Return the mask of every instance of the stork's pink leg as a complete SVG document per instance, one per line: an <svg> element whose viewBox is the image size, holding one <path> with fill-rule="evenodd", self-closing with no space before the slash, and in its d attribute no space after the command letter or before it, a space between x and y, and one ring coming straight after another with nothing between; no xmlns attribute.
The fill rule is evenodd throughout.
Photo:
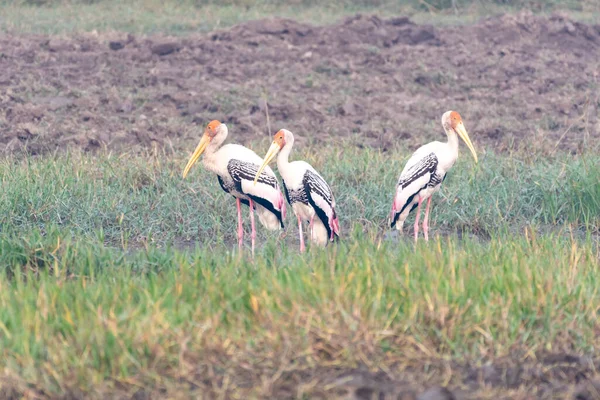
<svg viewBox="0 0 600 400"><path fill-rule="evenodd" d="M420 214L422 200L419 197L417 211L415 219L414 228L414 234L415 242L417 242L418 238L418 226Z"/></svg>
<svg viewBox="0 0 600 400"><path fill-rule="evenodd" d="M298 216L297 215L299 232L300 240L300 252L304 252L305 250L305 245L303 235L301 218Z"/></svg>
<svg viewBox="0 0 600 400"><path fill-rule="evenodd" d="M334 238L334 232L335 234L333 223L333 222L330 218L329 223L331 233L330 236L329 240L333 242Z"/></svg>
<svg viewBox="0 0 600 400"><path fill-rule="evenodd" d="M427 201L426 209L424 217L423 226L425 240L428 241L428 232L429 228L428 224L429 218L429 213L431 200L431 196L430 196Z"/></svg>
<svg viewBox="0 0 600 400"><path fill-rule="evenodd" d="M314 218L315 216L313 215L310 220L310 229L311 235L312 237L312 232L313 228Z"/></svg>
<svg viewBox="0 0 600 400"><path fill-rule="evenodd" d="M238 245L240 252L241 252L243 245L243 227L242 223L241 206L241 200L238 198L236 201L237 205L238 221L238 230L237 234L238 238Z"/></svg>
<svg viewBox="0 0 600 400"><path fill-rule="evenodd" d="M253 257L254 256L255 246L255 241L256 233L255 229L254 212L254 203L250 198L249 202L250 210L251 230L252 253Z"/></svg>

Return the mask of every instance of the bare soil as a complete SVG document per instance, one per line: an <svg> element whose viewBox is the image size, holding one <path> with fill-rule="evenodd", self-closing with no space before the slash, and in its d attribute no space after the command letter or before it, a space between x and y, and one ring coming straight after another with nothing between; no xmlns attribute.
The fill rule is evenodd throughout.
<svg viewBox="0 0 600 400"><path fill-rule="evenodd" d="M160 383L155 382L156 375L134 377L128 382L117 379L111 384L110 379L93 393L84 393L74 384L64 383L65 395L58 397L36 390L35 386L8 380L0 381L0 399L20 399L25 398L48 399L58 398L67 400L101 398L142 400L172 398L210 398L239 399L251 398L280 399L383 400L508 400L553 399L596 400L600 398L600 359L565 353L518 354L514 354L501 359L469 363L429 358L422 353L422 359L414 358L414 353L403 359L387 360L372 349L362 355L374 358L367 363L376 364L375 360L380 360L381 369L363 363L352 369L335 364L336 351L344 351L332 340L313 347L314 353L287 351L280 353L269 349L260 354L248 354L246 349L238 349L235 355L222 347L206 350L201 354L183 355L184 372L179 365L173 370L166 368ZM354 342L351 350L367 351L367 343Z"/></svg>
<svg viewBox="0 0 600 400"><path fill-rule="evenodd" d="M318 27L283 19L253 21L207 35L137 37L126 34L81 34L65 37L2 35L0 41L0 150L11 152L25 150L34 155L70 146L90 150L106 147L117 152L156 145L174 149L192 146L209 120L218 118L230 126L232 141L246 143L284 126L295 132L301 141L336 142L345 138L355 143L385 149L399 142L410 147L441 136L440 117L449 108L460 112L479 151L494 149L498 152L521 148L550 152L561 149L577 153L596 144L600 135L600 25L586 25L556 14L549 18L523 13L486 19L473 26L439 27L415 24L403 17L386 19L357 15L330 26Z"/></svg>
<svg viewBox="0 0 600 400"><path fill-rule="evenodd" d="M263 382L265 377L277 377L270 384L267 398L288 399L299 398L353 400L405 400L554 399L592 400L600 398L600 381L596 372L600 366L600 360L564 353L542 353L526 356L519 352L501 359L474 363L430 359L423 354L421 359L413 357L417 354L408 351L407 357L401 360L391 361L371 350L370 357L381 360L381 367L377 372L365 364L352 369L342 368L338 366L324 366L340 348L333 342L316 346L313 362L319 365L311 367L301 359L282 359L277 370L254 365L250 369L242 365L227 370L228 360L221 355L210 359L217 364L198 366L196 382L211 375L210 369L221 367L227 377L230 385L243 394L245 388L250 389L249 382ZM205 387L199 392L212 393L212 397L217 397L220 391ZM352 350L363 351L360 343L355 343Z"/></svg>

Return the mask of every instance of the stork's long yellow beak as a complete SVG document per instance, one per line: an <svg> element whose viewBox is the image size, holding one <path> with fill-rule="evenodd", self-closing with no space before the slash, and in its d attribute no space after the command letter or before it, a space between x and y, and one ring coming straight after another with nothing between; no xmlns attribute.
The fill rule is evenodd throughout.
<svg viewBox="0 0 600 400"><path fill-rule="evenodd" d="M254 181L255 185L262 172L277 154L280 150L280 145L275 142L273 142L264 158L263 162L256 175Z"/></svg>
<svg viewBox="0 0 600 400"><path fill-rule="evenodd" d="M211 140L210 136L205 133L201 139L197 147L188 162L183 172L182 177L185 178L193 165L194 165L205 150Z"/></svg>
<svg viewBox="0 0 600 400"><path fill-rule="evenodd" d="M455 131L456 130L458 134L463 140L466 144L471 152L474 158L476 163L478 163L478 158L474 147L465 128L463 123L461 121L456 127Z"/></svg>

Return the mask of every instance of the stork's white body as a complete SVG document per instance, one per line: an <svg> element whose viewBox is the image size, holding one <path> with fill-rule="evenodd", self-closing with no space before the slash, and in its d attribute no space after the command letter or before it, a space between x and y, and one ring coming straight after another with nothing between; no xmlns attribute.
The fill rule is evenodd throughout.
<svg viewBox="0 0 600 400"><path fill-rule="evenodd" d="M442 124L449 140L446 143L435 141L422 146L416 150L406 164L400 175L393 201L390 216L391 227L401 231L405 220L413 209L417 207L417 215L415 221L415 240L417 239L419 218L421 203L427 199L427 203L423 225L426 241L428 237L428 222L431 196L440 189L448 171L454 164L458 157L458 142L457 129L469 147L477 161L476 154L459 115L451 110L442 115Z"/></svg>
<svg viewBox="0 0 600 400"><path fill-rule="evenodd" d="M277 166L280 174L286 186L287 190L291 190L298 191L303 189L303 179L307 171L311 171L316 174L318 174L311 165L303 161L298 161L288 162L280 152L277 159ZM298 216L304 221L309 221L315 217L315 210L311 205L299 202L295 202L290 204L294 212L294 215Z"/></svg>
<svg viewBox="0 0 600 400"><path fill-rule="evenodd" d="M439 191L446 174L456 161L458 156L458 139L455 134L454 136L449 136L449 141L445 143L437 141L432 142L418 148L407 162L399 178L394 201L394 209L399 210L403 209L396 223L396 229L401 230L405 220L416 204L429 199L435 193ZM429 173L423 174L420 178L416 179L407 186L403 188L401 182L409 177L413 169L419 165L425 158L433 153L437 159L437 166L434 172L436 177L432 182L433 174Z"/></svg>
<svg viewBox="0 0 600 400"><path fill-rule="evenodd" d="M323 221L319 218L315 218L316 214L315 208L311 205L300 201L291 201L291 206L299 221L299 229L301 229L301 221L309 222L311 226L310 232L311 242L320 246L326 246L329 239L328 230ZM303 181L306 174L309 171L316 175L320 176L316 170L306 162L302 161L287 162L283 160L282 152L280 153L277 162L278 168L288 192L293 191L297 192L305 190ZM331 205L322 197L316 194L312 194L314 199L324 211L328 218L331 219L335 213L335 199ZM329 220L325 223L329 224Z"/></svg>
<svg viewBox="0 0 600 400"><path fill-rule="evenodd" d="M228 144L219 148L217 143L213 142L207 147L202 161L205 168L221 177L225 184L231 188L228 192L235 197L240 199L249 201L252 198L248 195L259 197L264 199L271 203L275 209L278 209L285 213L285 204L283 196L279 188L267 184L259 181L255 186L250 178L241 180L241 192L237 190L235 183L228 169L229 164L231 160L237 160L255 165L257 170L263 160L253 151L243 146L236 144ZM280 228L281 224L278 216L266 208L259 204L255 204L255 208L259 217L261 224L270 230L276 230ZM266 168L263 173L275 179L277 178L271 168Z"/></svg>
<svg viewBox="0 0 600 400"><path fill-rule="evenodd" d="M310 222L310 237L313 244L324 246L330 241L339 236L339 223L335 208L336 204L331 188L317 171L311 165L304 161L297 161L289 162L289 155L292 149L294 141L293 133L284 129L280 131L285 135L285 145L280 149L277 159L277 166L283 181L287 199L293 210L298 220L301 245L301 250L304 250L304 245L302 229L302 222Z"/></svg>
<svg viewBox="0 0 600 400"><path fill-rule="evenodd" d="M241 212L241 203L247 204L250 209L250 217L252 232L252 251L254 255L256 233L254 219L254 209L258 213L261 224L272 231L283 227L286 213L285 201L281 192L276 176L270 168L266 168L262 173L256 176L261 165L261 158L250 149L236 144L229 144L221 147L228 134L227 126L215 120L209 123L201 140L185 168L183 174L184 178L197 160L204 153L202 163L206 169L217 174L222 189L236 198L238 221L238 245L241 251L243 243L243 226ZM254 184L255 175L257 180Z"/></svg>

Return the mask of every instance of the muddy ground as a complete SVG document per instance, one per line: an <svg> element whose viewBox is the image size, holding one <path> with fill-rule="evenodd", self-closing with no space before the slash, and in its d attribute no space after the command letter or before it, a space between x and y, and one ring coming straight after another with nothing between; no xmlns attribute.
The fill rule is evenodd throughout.
<svg viewBox="0 0 600 400"><path fill-rule="evenodd" d="M349 400L412 400L539 399L563 399L590 400L600 398L600 380L591 379L600 366L600 360L563 353L540 353L524 357L517 352L505 358L474 363L428 359L424 354L422 359L408 358L389 363L382 360L382 369L376 373L363 364L354 369L345 369L338 367L324 367L302 368L302 362L296 364L292 361L279 378L273 382L270 398L307 398ZM259 367L252 370L241 367L228 372L234 376L230 384L243 387L244 382L260 381L260 376L270 376L273 371L263 370ZM198 377L210 375L206 367L199 367ZM323 353L336 350L334 346L324 346ZM304 383L307 396L298 396Z"/></svg>
<svg viewBox="0 0 600 400"><path fill-rule="evenodd" d="M359 143L385 149L398 142L412 147L434 138L443 138L439 120L443 112L451 108L460 112L479 150L505 151L518 147L553 153L557 149L578 152L597 143L600 136L600 25L586 25L558 15L547 18L524 13L486 19L475 25L460 27L437 27L418 25L403 17L387 19L357 15L330 26L318 27L281 19L250 22L210 34L179 37L137 37L125 34L82 34L66 37L1 35L0 44L0 151L11 152L23 150L36 154L70 146L91 150L105 147L119 151L155 145L177 149L193 147L207 121L217 118L230 125L232 140L244 143L285 126L304 140L338 142L342 136Z"/></svg>

